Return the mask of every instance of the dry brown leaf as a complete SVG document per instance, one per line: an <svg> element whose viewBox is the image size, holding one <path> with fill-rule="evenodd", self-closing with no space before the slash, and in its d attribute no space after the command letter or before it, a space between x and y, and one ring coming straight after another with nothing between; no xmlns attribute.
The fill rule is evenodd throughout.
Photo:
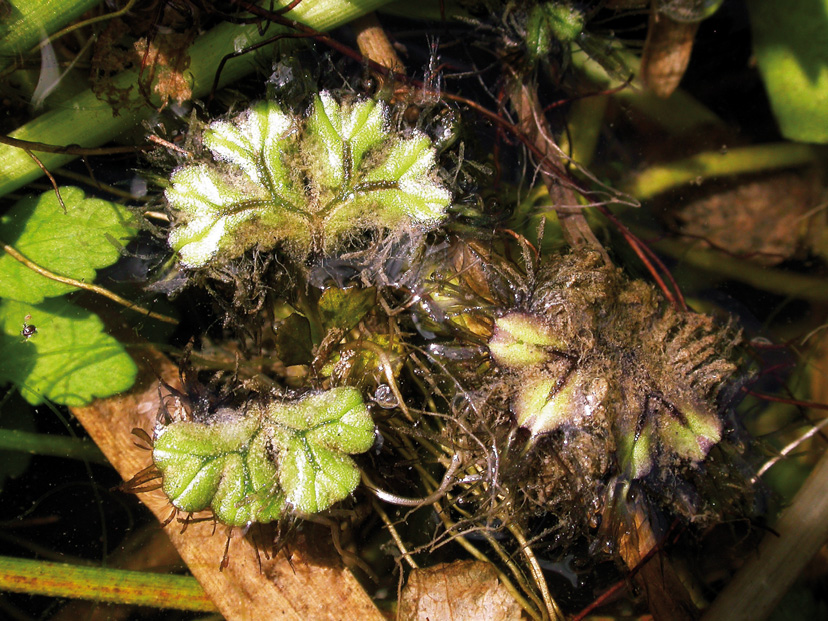
<svg viewBox="0 0 828 621"><path fill-rule="evenodd" d="M139 58L142 69L141 81L143 89L149 90L160 99L162 110L171 99L180 104L192 98L192 84L185 73L191 63L187 50L193 39L192 33L171 33L157 36L151 41L144 38L135 41L134 48Z"/></svg>
<svg viewBox="0 0 828 621"><path fill-rule="evenodd" d="M261 558L252 544L236 529L230 542L228 568L219 570L226 540L224 527L214 532L213 521L191 522L185 532L175 522L165 529L182 558L227 620L283 619L380 620L382 616L350 572L339 564L322 563L299 547L292 547L292 557L288 558L284 552L271 559ZM146 348L136 357L139 368L139 379L130 393L71 409L125 481L150 464L150 453L135 446L132 428L152 430L160 404L159 376L171 386L179 385L178 370L170 361L153 349ZM162 522L170 515L171 506L162 491L141 493L141 499Z"/></svg>
<svg viewBox="0 0 828 621"><path fill-rule="evenodd" d="M439 564L426 569L417 569L412 572L402 593L398 610L398 621L428 620L455 621L473 620L478 621L497 621L516 620L521 618L521 609L518 603L501 583L493 566L482 561L459 561L451 563Z"/></svg>
<svg viewBox="0 0 828 621"><path fill-rule="evenodd" d="M803 240L808 231L810 221L805 217L819 203L820 181L812 174L782 172L777 174L737 181L733 184L683 205L676 215L681 223L682 233L707 240L714 246L763 265L771 266L794 257L805 244Z"/></svg>

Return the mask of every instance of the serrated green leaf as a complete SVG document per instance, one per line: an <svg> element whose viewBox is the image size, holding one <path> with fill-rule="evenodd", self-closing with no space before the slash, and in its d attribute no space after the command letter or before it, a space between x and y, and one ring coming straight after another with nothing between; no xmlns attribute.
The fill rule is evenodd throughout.
<svg viewBox="0 0 828 621"><path fill-rule="evenodd" d="M137 229L130 224L131 216L123 206L104 200L85 197L83 191L75 187L61 187L60 192L66 208L65 214L53 191L49 191L39 196L20 200L0 220L0 240L10 245L36 264L59 275L88 282L94 281L97 269L113 264L119 257L119 250L110 238L124 244L136 234ZM72 286L49 279L36 273L4 252L0 251L0 297L36 304L47 298L61 295L77 289Z"/></svg>
<svg viewBox="0 0 828 621"><path fill-rule="evenodd" d="M0 301L0 330L6 335L0 342L0 381L9 381L18 386L24 398L32 404L39 404L45 399L72 406L84 405L97 397L106 397L129 389L134 382L137 370L135 364L119 342L105 333L101 320L91 312L77 307L63 299L54 299L36 305L10 300ZM36 325L37 333L27 340L19 334L28 315L28 324Z"/></svg>
<svg viewBox="0 0 828 621"><path fill-rule="evenodd" d="M298 401L275 402L267 408L266 415L283 432L304 437L310 442L323 445L329 449L351 454L365 452L374 442L374 424L358 390L350 387L340 387L323 392L309 395Z"/></svg>
<svg viewBox="0 0 828 621"><path fill-rule="evenodd" d="M404 137L389 130L385 103L364 99L341 104L325 91L316 97L307 120L291 117L272 102L260 102L234 120L214 122L204 134L204 145L211 150L217 162L183 167L175 172L165 196L179 217L168 240L186 267L202 267L219 254L232 259L254 246L267 251L278 244L302 260L313 251L330 252L363 230L395 230L407 227L433 228L443 218L452 196L435 176L435 150L428 138L420 134Z"/></svg>
<svg viewBox="0 0 828 621"><path fill-rule="evenodd" d="M752 0L747 3L751 20L754 53L776 118L782 133L786 138L803 142L828 143L828 35L828 0L792 0L785 2L770 0Z"/></svg>
<svg viewBox="0 0 828 621"><path fill-rule="evenodd" d="M204 136L204 144L217 158L240 168L253 184L268 189L269 193L278 195L287 203L301 203L301 187L291 177L290 171L285 169L282 159L284 150L289 148L291 134L296 131L292 119L277 107L263 103L258 103L234 123L223 121L212 124Z"/></svg>
<svg viewBox="0 0 828 621"><path fill-rule="evenodd" d="M337 328L348 331L355 327L374 306L376 299L376 290L372 288L363 288L354 286L341 289L334 287L330 287L326 289L319 300L318 307L323 326L327 329Z"/></svg>
<svg viewBox="0 0 828 621"><path fill-rule="evenodd" d="M301 180L284 162L285 154L293 148L295 130L292 119L273 103L261 101L232 122L223 121L213 122L204 135L204 144L224 166L205 164L183 167L174 172L166 197L171 206L178 211L184 223L172 230L169 239L171 247L178 252L182 263L189 267L203 266L222 249L234 257L260 240L247 238L238 231L247 222L266 229L272 237L268 242L286 239L308 239L306 219L300 211L303 197Z"/></svg>
<svg viewBox="0 0 828 621"><path fill-rule="evenodd" d="M359 485L360 475L357 466L348 455L309 443L299 436L292 436L284 439L283 449L285 454L280 471L280 481L287 494L288 502L298 511L305 513L316 513L324 510L348 496Z"/></svg>
<svg viewBox="0 0 828 621"><path fill-rule="evenodd" d="M315 180L317 185L334 191L347 184L350 179L354 178L366 152L387 138L385 105L371 100L363 100L350 105L340 105L328 92L323 92L315 100L312 113L308 121L308 132L311 142L308 146L314 151L319 163L318 173Z"/></svg>

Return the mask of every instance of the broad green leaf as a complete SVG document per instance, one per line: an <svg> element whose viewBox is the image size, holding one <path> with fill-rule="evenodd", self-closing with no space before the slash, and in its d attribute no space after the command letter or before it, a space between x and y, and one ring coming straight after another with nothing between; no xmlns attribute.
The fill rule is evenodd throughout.
<svg viewBox="0 0 828 621"><path fill-rule="evenodd" d="M91 312L77 307L63 299L45 301L36 305L10 300L0 301L0 330L3 334L0 344L0 382L9 381L17 385L25 399L35 405L46 399L71 406L85 405L97 397L107 397L131 388L136 375L136 366L119 342L105 333L101 320ZM27 340L20 333L28 315L28 324L36 326L37 332Z"/></svg>
<svg viewBox="0 0 828 621"><path fill-rule="evenodd" d="M400 230L433 227L443 219L452 196L436 177L435 150L428 138L420 134L402 136L389 130L387 105L369 99L340 103L325 91L316 98L307 119L298 119L284 112L274 102L260 102L231 121L215 121L205 133L203 143L213 154L216 162L182 167L173 173L166 198L178 215L168 240L186 267L203 267L218 255L233 259L255 246L267 251L278 245L301 260L313 252L331 252L366 230Z"/></svg>
<svg viewBox="0 0 828 621"><path fill-rule="evenodd" d="M751 0L748 4L752 29L754 53L775 115L782 133L786 138L803 142L828 143L828 0L792 0L784 2L773 0Z"/></svg>
<svg viewBox="0 0 828 621"><path fill-rule="evenodd" d="M19 200L0 220L0 239L36 264L59 275L87 282L94 281L96 270L112 264L120 257L116 242L124 244L136 234L137 230L131 223L131 217L127 209L120 205L104 200L85 197L83 191L75 187L61 187L60 193L66 207L64 212L54 192L49 191L39 196ZM0 297L36 304L47 298L62 295L77 288L41 276L0 249Z"/></svg>
<svg viewBox="0 0 828 621"><path fill-rule="evenodd" d="M326 329L338 328L348 331L355 327L374 306L376 299L376 290L372 288L363 288L354 286L341 289L332 286L326 289L319 300L318 307L323 325Z"/></svg>

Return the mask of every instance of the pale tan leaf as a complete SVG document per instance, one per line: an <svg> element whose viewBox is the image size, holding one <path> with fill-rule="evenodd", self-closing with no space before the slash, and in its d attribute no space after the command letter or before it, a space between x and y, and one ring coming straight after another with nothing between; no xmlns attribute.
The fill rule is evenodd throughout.
<svg viewBox="0 0 828 621"><path fill-rule="evenodd" d="M417 569L412 572L402 593L398 610L398 621L437 621L463 621L473 619L477 621L500 621L517 620L521 618L521 609L518 603L500 582L494 567L488 563L477 561L458 561L451 563L439 564L426 569Z"/></svg>

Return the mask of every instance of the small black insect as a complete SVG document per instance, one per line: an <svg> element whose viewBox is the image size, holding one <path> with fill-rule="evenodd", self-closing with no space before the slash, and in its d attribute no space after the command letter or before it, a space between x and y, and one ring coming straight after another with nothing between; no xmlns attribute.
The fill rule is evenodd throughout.
<svg viewBox="0 0 828 621"><path fill-rule="evenodd" d="M27 340L33 336L37 333L37 329L35 325L27 323L31 319L31 315L26 315L23 324L23 328L20 332L21 336L22 336Z"/></svg>

